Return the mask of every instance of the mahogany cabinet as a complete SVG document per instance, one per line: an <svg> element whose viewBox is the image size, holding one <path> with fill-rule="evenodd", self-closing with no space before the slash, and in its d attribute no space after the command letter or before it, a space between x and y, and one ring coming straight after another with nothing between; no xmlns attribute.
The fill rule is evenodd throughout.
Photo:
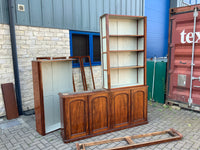
<svg viewBox="0 0 200 150"><path fill-rule="evenodd" d="M148 123L147 118L147 86L142 86L140 87L126 88L118 89L106 90L86 92L76 93L59 93L60 97L61 123L61 134L64 142L70 142L90 137L110 132L118 130L132 127Z"/></svg>
<svg viewBox="0 0 200 150"><path fill-rule="evenodd" d="M32 71L33 81L34 97L35 115L36 125L36 129L41 135L45 135L47 133L60 129L61 125L60 120L60 110L59 97L58 93L61 92L73 92L72 73L72 59L58 59L54 60L44 59L40 59L42 60L32 61Z"/></svg>

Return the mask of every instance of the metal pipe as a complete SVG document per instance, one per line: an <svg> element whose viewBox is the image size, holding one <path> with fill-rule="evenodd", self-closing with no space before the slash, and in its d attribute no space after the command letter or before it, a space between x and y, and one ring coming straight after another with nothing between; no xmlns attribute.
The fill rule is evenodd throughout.
<svg viewBox="0 0 200 150"><path fill-rule="evenodd" d="M14 4L14 0L8 0L9 16L10 33L11 44L12 50L12 57L14 73L15 85L15 90L17 102L18 109L19 115L22 115L23 114L22 105L21 97L20 82L19 75L18 62L17 55L16 38L15 31L14 14L14 10L15 6Z"/></svg>
<svg viewBox="0 0 200 150"><path fill-rule="evenodd" d="M156 57L154 57L154 67L153 76L152 89L152 100L155 100L153 99L154 93L154 85L155 79L155 75L156 61Z"/></svg>
<svg viewBox="0 0 200 150"><path fill-rule="evenodd" d="M190 90L188 102L189 106L191 107L193 101L192 98L192 89L193 75L193 66L195 65L194 62L194 57L195 43L195 39L196 25L196 19L198 15L198 12L196 7L195 6L193 17L194 15L194 23L193 32L193 36L192 51L192 56L191 65L191 69L190 84Z"/></svg>

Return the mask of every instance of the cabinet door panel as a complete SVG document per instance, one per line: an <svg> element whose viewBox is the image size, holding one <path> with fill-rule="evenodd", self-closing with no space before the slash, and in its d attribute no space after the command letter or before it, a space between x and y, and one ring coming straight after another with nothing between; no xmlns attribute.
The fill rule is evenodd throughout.
<svg viewBox="0 0 200 150"><path fill-rule="evenodd" d="M129 123L129 112L130 94L129 90L125 90L127 91L122 91L112 92L112 105L111 103L112 107L111 105L112 111L112 123L114 128L116 128L128 125Z"/></svg>
<svg viewBox="0 0 200 150"><path fill-rule="evenodd" d="M67 114L67 122L69 122L68 125L68 132L69 138L74 138L84 136L88 134L88 117L87 100L87 96L79 96L81 97L72 98L69 100L68 101L68 105L66 109L68 113Z"/></svg>
<svg viewBox="0 0 200 150"><path fill-rule="evenodd" d="M144 121L147 121L147 87L139 87L141 88L136 88L132 90L131 91L131 112L130 110L131 114L131 122L133 122L135 124L140 123Z"/></svg>
<svg viewBox="0 0 200 150"><path fill-rule="evenodd" d="M102 132L109 129L110 127L110 108L109 104L110 104L109 100L108 95L107 93L98 93L100 94L96 94L89 97L89 105L90 123L90 132L93 133Z"/></svg>

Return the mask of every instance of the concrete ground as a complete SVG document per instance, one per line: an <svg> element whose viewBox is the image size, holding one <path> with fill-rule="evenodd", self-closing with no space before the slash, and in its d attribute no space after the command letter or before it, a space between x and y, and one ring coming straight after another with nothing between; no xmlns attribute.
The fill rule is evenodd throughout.
<svg viewBox="0 0 200 150"><path fill-rule="evenodd" d="M79 143L90 142L100 140L109 139L113 138L140 134L166 130L170 128L174 128L183 134L184 138L182 140L150 146L137 149L154 150L200 150L200 113L184 110L177 110L170 107L165 107L160 104L154 103L148 103L148 124L123 130L106 134L83 140L78 141ZM56 149L61 150L75 150L75 144L76 142L64 144L60 135L60 131L53 132L45 136L42 136L37 133L35 129L35 121L34 114L30 116L21 116L17 119L12 120L8 121L4 118L0 118L0 150L52 150ZM122 145L127 143L125 142L116 142L114 143L101 145L97 147L95 146L87 148L91 150L99 149L103 149ZM134 142L148 141L151 138L144 139L139 139ZM165 138L165 134L163 137L159 136L156 138Z"/></svg>

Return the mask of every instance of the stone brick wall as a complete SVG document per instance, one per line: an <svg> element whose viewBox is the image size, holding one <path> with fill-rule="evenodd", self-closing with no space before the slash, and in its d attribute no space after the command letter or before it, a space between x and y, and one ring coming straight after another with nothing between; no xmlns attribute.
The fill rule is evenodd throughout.
<svg viewBox="0 0 200 150"><path fill-rule="evenodd" d="M48 28L44 28L25 26L16 26L16 37L18 58L19 68L19 72L21 89L22 101L23 110L34 109L33 91L32 70L31 61L36 59L36 57L55 57L64 56L68 57L70 55L69 34L69 30L65 30ZM10 82L14 82L13 70L12 61L11 46L10 39L9 26L7 25L0 24L0 84ZM101 74L101 66L94 66L93 69L96 87L100 88L102 87ZM77 91L83 91L82 84L82 80L80 72L80 68L73 69L75 79L75 83ZM90 71L90 67L86 67L85 69L87 81L89 89L92 89L92 83ZM3 100L1 90L0 91L0 116L5 115Z"/></svg>
<svg viewBox="0 0 200 150"><path fill-rule="evenodd" d="M94 66L92 67L93 73L95 84L95 88L97 89L101 89L102 87L102 73L101 69L102 70L101 66ZM75 68L74 67L73 72L75 83L76 91L78 92L83 91L83 86L81 74L80 68ZM88 90L93 90L93 86L91 74L90 67L85 67L85 71L87 84Z"/></svg>
<svg viewBox="0 0 200 150"><path fill-rule="evenodd" d="M7 25L0 24L0 84L11 82L14 82L13 68L12 59L11 47L10 38L9 26ZM4 106L2 95L2 90L0 90L0 116L1 116L5 115L5 111Z"/></svg>
<svg viewBox="0 0 200 150"><path fill-rule="evenodd" d="M67 56L67 58L70 54L69 41L69 31L67 30L54 29L48 28L44 28L25 26L16 26L16 38L18 54L19 71L20 77L21 90L22 100L23 110L31 109L34 108L33 94L33 90L32 71L31 61L36 59L36 57L45 57L47 56L52 57Z"/></svg>

